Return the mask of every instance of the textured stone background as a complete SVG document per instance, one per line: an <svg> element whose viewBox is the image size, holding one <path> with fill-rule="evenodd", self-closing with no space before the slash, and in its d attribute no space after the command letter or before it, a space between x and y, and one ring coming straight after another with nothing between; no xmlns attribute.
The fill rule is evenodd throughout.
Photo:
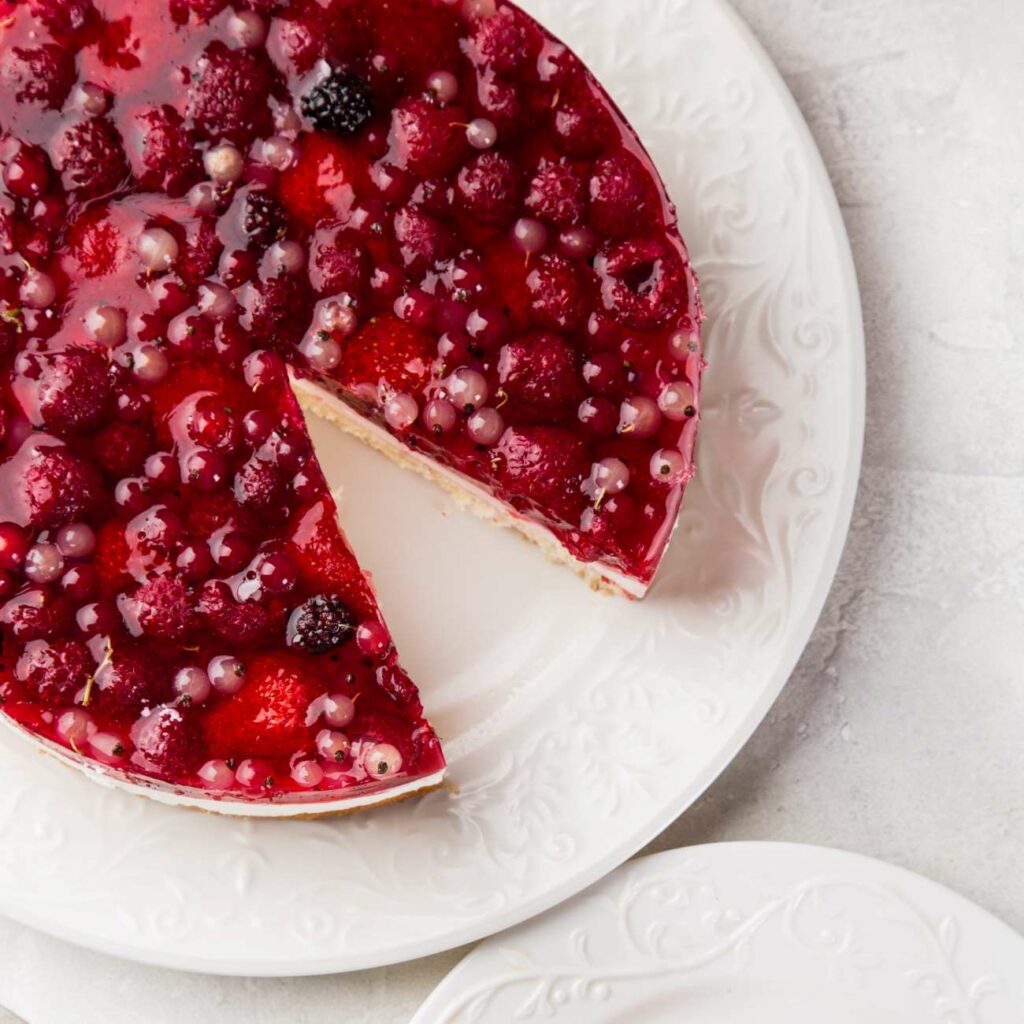
<svg viewBox="0 0 1024 1024"><path fill-rule="evenodd" d="M832 174L853 243L864 296L868 342L868 431L864 472L850 543L823 619L784 696L751 743L704 799L651 847L734 839L777 839L833 845L890 860L949 884L1024 931L1024 388L1024 64L1024 3L1009 0L733 0L782 70L811 125ZM0 920L0 1000L34 1024L129 1024L221 1024L403 1024L464 951L400 967L341 977L301 980L214 979L140 967L81 951Z"/></svg>

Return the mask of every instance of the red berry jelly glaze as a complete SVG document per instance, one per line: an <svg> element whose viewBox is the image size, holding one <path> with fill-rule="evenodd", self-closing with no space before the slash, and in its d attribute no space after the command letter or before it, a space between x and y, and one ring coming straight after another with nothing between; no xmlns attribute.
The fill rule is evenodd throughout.
<svg viewBox="0 0 1024 1024"><path fill-rule="evenodd" d="M411 682L400 668L370 587L335 524L334 510L284 370L314 378L412 448L475 481L521 516L544 524L580 561L597 563L645 586L655 575L691 474L702 362L697 287L660 180L636 138L579 60L514 6L491 0L143 0L0 0L0 627L4 641L0 693L7 714L28 729L114 770L243 799L369 792L438 773L444 761Z"/></svg>

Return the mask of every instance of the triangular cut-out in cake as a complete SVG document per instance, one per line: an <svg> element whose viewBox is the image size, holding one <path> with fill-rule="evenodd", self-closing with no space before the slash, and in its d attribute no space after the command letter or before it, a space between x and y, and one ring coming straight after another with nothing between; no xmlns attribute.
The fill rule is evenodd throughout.
<svg viewBox="0 0 1024 1024"><path fill-rule="evenodd" d="M492 0L141 0L0 0L0 613L3 717L72 764L161 799L235 813L283 815L348 810L438 785L445 763L414 686L401 668L371 587L342 536L295 397L401 462L435 478L476 511L518 529L599 587L643 597L666 550L692 469L702 363L697 287L659 176L629 127L579 59L513 5Z"/></svg>

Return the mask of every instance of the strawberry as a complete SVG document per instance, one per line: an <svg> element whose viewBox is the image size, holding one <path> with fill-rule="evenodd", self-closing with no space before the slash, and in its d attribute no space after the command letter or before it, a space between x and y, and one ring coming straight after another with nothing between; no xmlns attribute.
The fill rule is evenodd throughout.
<svg viewBox="0 0 1024 1024"><path fill-rule="evenodd" d="M310 731L305 722L309 705L322 691L322 686L310 675L301 659L285 654L276 653L258 656L248 666L246 685L242 690L210 711L202 724L208 749L219 757L228 758L255 757L286 758L310 745Z"/></svg>
<svg viewBox="0 0 1024 1024"><path fill-rule="evenodd" d="M294 517L288 531L291 553L307 586L315 590L323 590L338 596L359 613L364 614L375 608L375 603L368 583L354 556L345 543L336 524L335 510L332 502L325 498L299 511Z"/></svg>
<svg viewBox="0 0 1024 1024"><path fill-rule="evenodd" d="M298 158L295 163L281 174L278 185L278 198L291 215L303 225L312 229L319 220L344 218L352 208L356 195L365 185L364 163L350 147L340 140L327 134L315 132L303 137Z"/></svg>
<svg viewBox="0 0 1024 1024"><path fill-rule="evenodd" d="M349 387L368 384L376 388L382 381L396 391L416 391L424 385L429 376L431 364L436 356L436 343L431 336L390 314L386 314L369 320L360 332L345 342L341 370L341 381Z"/></svg>

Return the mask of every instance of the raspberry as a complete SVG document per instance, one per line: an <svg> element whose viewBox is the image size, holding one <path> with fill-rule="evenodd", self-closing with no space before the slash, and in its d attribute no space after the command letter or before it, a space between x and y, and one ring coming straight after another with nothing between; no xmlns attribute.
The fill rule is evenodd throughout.
<svg viewBox="0 0 1024 1024"><path fill-rule="evenodd" d="M536 55L540 42L538 32L519 12L506 8L495 16L481 20L472 38L469 52L473 62L479 66L489 67L501 75L514 76L524 71Z"/></svg>
<svg viewBox="0 0 1024 1024"><path fill-rule="evenodd" d="M307 600L293 611L287 626L287 641L289 646L301 648L314 655L322 655L342 645L354 636L357 621L352 611L340 599L320 594Z"/></svg>
<svg viewBox="0 0 1024 1024"><path fill-rule="evenodd" d="M485 224L496 226L508 225L514 218L518 208L521 185L520 175L515 166L509 158L500 153L486 152L475 157L460 171L457 184L458 196L464 211L473 218Z"/></svg>
<svg viewBox="0 0 1024 1024"><path fill-rule="evenodd" d="M190 187L202 178L202 167L195 136L185 125L183 119L174 107L166 104L159 107L151 107L139 113L136 118L141 138L141 154L134 160L136 176L140 187L152 191L163 191L173 196L183 195Z"/></svg>
<svg viewBox="0 0 1024 1024"><path fill-rule="evenodd" d="M51 704L70 704L78 692L86 686L95 666L95 661L84 644L76 640L58 639L51 643L41 640L31 641L26 645L15 666L15 677L35 689L42 700Z"/></svg>
<svg viewBox="0 0 1024 1024"><path fill-rule="evenodd" d="M72 611L63 597L54 597L46 588L36 587L24 591L0 607L0 626L14 639L23 642L55 638L66 635Z"/></svg>
<svg viewBox="0 0 1024 1024"><path fill-rule="evenodd" d="M255 522L251 514L240 508L230 493L225 491L218 491L204 496L203 501L189 505L186 524L189 535L200 540L208 540L216 532L226 527L244 535L249 535L255 531Z"/></svg>
<svg viewBox="0 0 1024 1024"><path fill-rule="evenodd" d="M8 474L0 472L0 491L7 484L13 501L25 509L29 523L38 529L55 528L71 522L88 519L100 503L102 488L98 473L90 463L61 445L37 443L23 449L2 468L10 473L9 481L1 480Z"/></svg>
<svg viewBox="0 0 1024 1024"><path fill-rule="evenodd" d="M455 254L456 243L452 233L439 221L418 207L406 206L397 211L394 218L395 238L399 245L403 262L408 269L419 276Z"/></svg>
<svg viewBox="0 0 1024 1024"><path fill-rule="evenodd" d="M93 8L92 0L30 0L29 5L30 12L54 32L60 34L76 32L84 26Z"/></svg>
<svg viewBox="0 0 1024 1024"><path fill-rule="evenodd" d="M248 757L287 758L310 745L310 731L305 721L309 706L323 690L309 674L301 660L289 654L260 655L248 666L246 687L205 715L203 727L207 748L221 757Z"/></svg>
<svg viewBox="0 0 1024 1024"><path fill-rule="evenodd" d="M166 575L152 577L130 595L122 595L117 601L129 632L134 636L142 635L169 641L180 642L192 632L196 623L194 595L180 578Z"/></svg>
<svg viewBox="0 0 1024 1024"><path fill-rule="evenodd" d="M110 215L110 208L104 205L89 208L71 225L68 233L66 266L71 277L99 278L112 275L122 268L133 255L133 248L125 233Z"/></svg>
<svg viewBox="0 0 1024 1024"><path fill-rule="evenodd" d="M283 510L287 512L287 487L279 466L269 460L253 455L238 470L234 478L234 495L239 504L246 508L272 518L278 518Z"/></svg>
<svg viewBox="0 0 1024 1024"><path fill-rule="evenodd" d="M481 113L493 121L498 129L500 137L507 143L510 135L518 135L525 126L526 114L520 90L515 85L486 71L478 76L477 91L477 100Z"/></svg>
<svg viewBox="0 0 1024 1024"><path fill-rule="evenodd" d="M584 216L586 205L585 183L567 160L543 160L531 183L525 206L536 216L545 219L560 227L568 227L580 224Z"/></svg>
<svg viewBox="0 0 1024 1024"><path fill-rule="evenodd" d="M0 66L0 81L4 90L12 92L19 102L36 103L51 109L60 109L76 79L74 56L62 47L49 43L34 48L13 47L4 54Z"/></svg>
<svg viewBox="0 0 1024 1024"><path fill-rule="evenodd" d="M92 456L96 461L112 478L116 479L139 474L146 458L153 450L154 440L149 430L142 426L134 423L118 421L102 429L95 437L92 444Z"/></svg>
<svg viewBox="0 0 1024 1024"><path fill-rule="evenodd" d="M349 5L345 3L332 5L327 9L315 0L291 0L287 7L272 22L268 49L283 71L291 70L301 76L310 72L318 60L325 59L333 66L343 64L367 49L362 25L358 19L352 17Z"/></svg>
<svg viewBox="0 0 1024 1024"><path fill-rule="evenodd" d="M687 285L682 259L678 251L660 239L645 239L618 243L596 257L594 266L601 284L601 293L604 306L620 324L640 330L651 330L666 326L681 310L687 300Z"/></svg>
<svg viewBox="0 0 1024 1024"><path fill-rule="evenodd" d="M303 225L312 228L321 220L343 218L350 212L357 192L365 185L365 164L344 142L323 133L313 133L302 137L298 158L293 165L281 174L278 186L278 198L291 215Z"/></svg>
<svg viewBox="0 0 1024 1024"><path fill-rule="evenodd" d="M270 133L271 123L268 101L271 85L271 72L266 60L253 51L246 49L231 50L219 40L210 44L200 57L188 99L188 114L199 131L213 142L225 138L237 144L249 144L257 135Z"/></svg>
<svg viewBox="0 0 1024 1024"><path fill-rule="evenodd" d="M382 381L395 391L416 391L427 381L436 352L436 343L433 337L388 313L366 323L360 332L349 339L344 344L341 368L341 382L348 386L369 385L376 388Z"/></svg>
<svg viewBox="0 0 1024 1024"><path fill-rule="evenodd" d="M540 325L553 328L570 329L579 326L587 312L586 296L576 266L568 259L560 255L544 254L527 277L526 283L531 297L531 304L535 319Z"/></svg>
<svg viewBox="0 0 1024 1024"><path fill-rule="evenodd" d="M131 738L135 748L131 762L145 770L178 777L186 776L197 768L201 753L197 729L191 719L181 709L171 706L162 706L141 717L132 727Z"/></svg>
<svg viewBox="0 0 1024 1024"><path fill-rule="evenodd" d="M468 146L464 129L458 127L465 115L453 108L440 108L423 99L407 99L393 109L390 139L397 165L421 177L442 177L452 172L459 164Z"/></svg>
<svg viewBox="0 0 1024 1024"><path fill-rule="evenodd" d="M362 297L368 285L370 272L370 260L365 248L356 241L338 236L332 237L328 234L318 234L313 244L310 259L310 280L315 291L321 295L335 295L346 293L354 297Z"/></svg>
<svg viewBox="0 0 1024 1024"><path fill-rule="evenodd" d="M215 221L209 218L203 218L185 226L185 242L175 268L179 276L186 285L194 288L215 271L223 249L223 243L218 235Z"/></svg>
<svg viewBox="0 0 1024 1024"><path fill-rule="evenodd" d="M13 390L34 424L56 432L78 432L96 426L104 417L110 403L111 393L108 361L98 350L74 347L58 353L24 353L16 360Z"/></svg>
<svg viewBox="0 0 1024 1024"><path fill-rule="evenodd" d="M283 634L286 612L284 605L275 600L262 604L251 602L239 602L235 600L228 586L222 581L212 580L203 585L199 601L199 609L207 624L216 634L229 643L247 645L269 644L279 639Z"/></svg>
<svg viewBox="0 0 1024 1024"><path fill-rule="evenodd" d="M291 553L307 586L318 590L323 589L339 596L361 616L376 607L369 587L354 557L343 541L336 524L334 506L325 499L312 504L294 515L287 534L291 544Z"/></svg>
<svg viewBox="0 0 1024 1024"><path fill-rule="evenodd" d="M249 192L245 198L242 221L243 230L250 240L258 246L265 248L285 235L285 222L284 213L278 202L264 191L257 190Z"/></svg>
<svg viewBox="0 0 1024 1024"><path fill-rule="evenodd" d="M177 363L174 373L152 391L153 420L161 440L171 440L171 435L168 422L172 416L190 397L206 391L218 397L223 407L240 418L253 404L253 394L226 369L213 362ZM211 501L213 496L207 496L204 501Z"/></svg>
<svg viewBox="0 0 1024 1024"><path fill-rule="evenodd" d="M587 88L581 86L563 97L555 113L553 123L555 144L563 154L576 159L592 159L610 147L616 139L616 128L611 117L600 100Z"/></svg>
<svg viewBox="0 0 1024 1024"><path fill-rule="evenodd" d="M557 334L545 332L520 338L502 347L498 366L498 374L502 390L508 395L511 404L520 414L535 420L555 419L574 410L581 400L581 388L575 351L565 339Z"/></svg>
<svg viewBox="0 0 1024 1024"><path fill-rule="evenodd" d="M634 233L637 223L649 223L657 217L658 195L654 181L639 159L624 149L595 163L590 183L591 219L593 227L601 234L613 237L626 237Z"/></svg>
<svg viewBox="0 0 1024 1024"><path fill-rule="evenodd" d="M130 584L132 580L127 568L131 552L125 535L124 524L114 519L104 524L97 533L97 541L93 562L99 576L101 593L111 596Z"/></svg>
<svg viewBox="0 0 1024 1024"><path fill-rule="evenodd" d="M460 63L459 37L464 31L460 21L450 10L415 0L382 0L370 5L371 28L376 51L388 54L394 62L396 70L404 73L408 81L417 86L431 73L439 69L456 67Z"/></svg>
<svg viewBox="0 0 1024 1024"><path fill-rule="evenodd" d="M284 274L251 284L242 293L241 304L243 311L240 323L250 334L255 346L287 348L301 341L308 325L312 300L307 278L296 274Z"/></svg>
<svg viewBox="0 0 1024 1024"><path fill-rule="evenodd" d="M96 672L95 679L97 703L118 715L134 715L144 708L154 706L170 696L170 681L171 675L156 657L142 647L130 642L115 640L105 660Z"/></svg>
<svg viewBox="0 0 1024 1024"><path fill-rule="evenodd" d="M577 522L584 503L581 486L591 467L585 444L570 433L553 426L510 427L497 445L499 460L498 475L513 502L521 506L535 506L548 515L553 515L571 523Z"/></svg>
<svg viewBox="0 0 1024 1024"><path fill-rule="evenodd" d="M80 121L67 128L58 139L54 148L54 162L61 174L65 189L90 197L113 192L123 184L129 173L120 137L115 127L105 118L97 117Z"/></svg>
<svg viewBox="0 0 1024 1024"><path fill-rule="evenodd" d="M183 20L187 20L188 13L192 12L202 21L208 21L225 9L229 0L172 0L172 6L178 7L182 12Z"/></svg>
<svg viewBox="0 0 1024 1024"><path fill-rule="evenodd" d="M338 135L350 135L356 133L373 115L373 96L368 84L358 76L344 71L335 71L322 80L301 99L301 111L318 130L332 132Z"/></svg>

